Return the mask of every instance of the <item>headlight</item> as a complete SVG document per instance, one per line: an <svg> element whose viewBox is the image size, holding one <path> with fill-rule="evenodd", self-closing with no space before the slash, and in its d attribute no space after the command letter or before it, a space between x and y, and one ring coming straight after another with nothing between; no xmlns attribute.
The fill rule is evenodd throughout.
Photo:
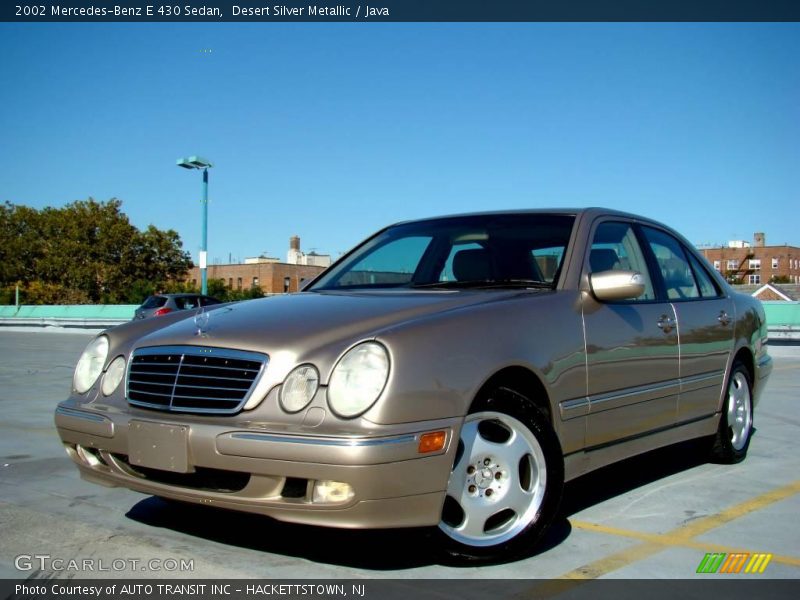
<svg viewBox="0 0 800 600"><path fill-rule="evenodd" d="M288 375L281 388L279 396L279 402L284 411L291 413L298 412L304 408L310 403L317 391L319 384L319 375L317 370L313 365L305 364L297 367Z"/></svg>
<svg viewBox="0 0 800 600"><path fill-rule="evenodd" d="M80 358L76 367L73 380L73 385L76 391L82 394L88 391L96 381L102 371L109 349L109 344L107 336L99 336L89 343Z"/></svg>
<svg viewBox="0 0 800 600"><path fill-rule="evenodd" d="M126 362L124 356L117 356L109 366L103 378L102 391L105 396L111 395L119 385L125 375Z"/></svg>
<svg viewBox="0 0 800 600"><path fill-rule="evenodd" d="M389 358L386 349L376 342L365 342L349 350L335 367L330 379L327 393L329 406L337 415L347 418L354 417L364 412L373 405L383 391L389 375Z"/></svg>

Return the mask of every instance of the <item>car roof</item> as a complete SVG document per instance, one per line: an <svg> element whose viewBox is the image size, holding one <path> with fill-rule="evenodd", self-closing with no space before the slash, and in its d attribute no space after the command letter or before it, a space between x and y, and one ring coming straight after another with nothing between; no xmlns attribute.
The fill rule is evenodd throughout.
<svg viewBox="0 0 800 600"><path fill-rule="evenodd" d="M509 215L524 215L531 214L550 215L589 216L608 215L621 217L643 221L652 222L652 220L642 216L622 211L600 207L586 207L582 208L550 208L528 209L515 209L471 212L442 215L417 219L404 220L390 225L391 226L444 219L481 216L485 217Z"/></svg>

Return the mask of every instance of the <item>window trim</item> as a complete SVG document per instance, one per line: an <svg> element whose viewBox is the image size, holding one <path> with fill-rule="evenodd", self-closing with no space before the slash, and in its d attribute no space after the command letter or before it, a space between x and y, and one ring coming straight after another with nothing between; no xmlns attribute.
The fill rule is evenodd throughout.
<svg viewBox="0 0 800 600"><path fill-rule="evenodd" d="M651 280L656 279L659 285L654 282L654 287L657 287L657 298L660 294L665 303L680 303L718 300L727 296L716 277L706 269L699 254L683 241L679 235L660 225L648 222L642 223L634 223L639 230L639 233L645 241L645 252L648 258L651 275ZM669 298L666 291L666 287L658 260L653 253L644 231L645 227L659 231L673 239L683 251L699 295L692 298ZM702 291L691 263L687 256L693 256L704 270L711 281L717 292L717 296L702 296ZM655 279L652 274L654 269L656 273Z"/></svg>

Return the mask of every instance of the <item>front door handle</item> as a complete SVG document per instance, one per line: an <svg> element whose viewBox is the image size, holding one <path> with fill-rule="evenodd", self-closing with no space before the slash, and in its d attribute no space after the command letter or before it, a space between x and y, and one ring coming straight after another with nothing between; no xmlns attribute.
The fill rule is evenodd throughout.
<svg viewBox="0 0 800 600"><path fill-rule="evenodd" d="M666 314L661 316L657 322L657 326L665 333L669 333L675 326L677 322Z"/></svg>
<svg viewBox="0 0 800 600"><path fill-rule="evenodd" d="M718 318L717 318L720 324L724 326L726 326L730 323L731 319L727 312L723 309L719 314Z"/></svg>

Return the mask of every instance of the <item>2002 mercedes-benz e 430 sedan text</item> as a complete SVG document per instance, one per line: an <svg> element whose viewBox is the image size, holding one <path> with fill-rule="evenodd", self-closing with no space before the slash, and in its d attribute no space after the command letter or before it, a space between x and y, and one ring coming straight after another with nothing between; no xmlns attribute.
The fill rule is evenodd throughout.
<svg viewBox="0 0 800 600"><path fill-rule="evenodd" d="M449 553L478 559L512 555L530 547L546 528L557 509L565 481L620 459L687 439L707 437L710 456L721 462L739 462L748 451L755 407L771 369L764 312L755 299L735 293L680 235L652 220L607 210L585 209L472 214L401 223L382 230L341 258L299 293L181 312L122 325L95 337L77 363L71 397L58 405L55 418L60 436L84 479L168 498L264 514L279 520L351 528L427 526Z"/></svg>

